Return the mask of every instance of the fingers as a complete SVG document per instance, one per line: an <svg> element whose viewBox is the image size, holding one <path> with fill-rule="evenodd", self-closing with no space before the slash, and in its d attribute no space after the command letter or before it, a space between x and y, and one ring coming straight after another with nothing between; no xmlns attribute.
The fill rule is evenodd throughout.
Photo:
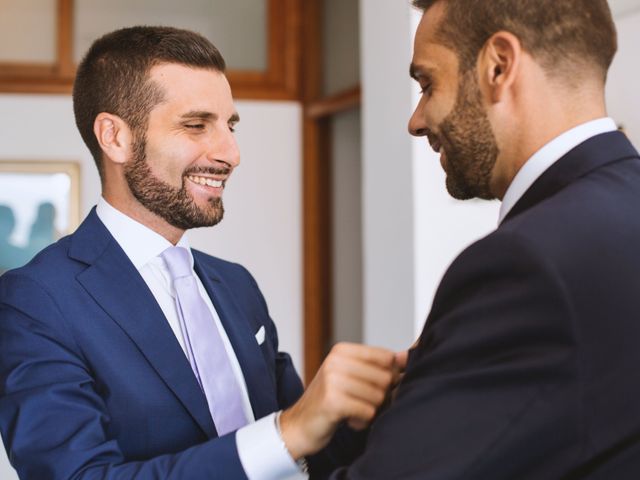
<svg viewBox="0 0 640 480"><path fill-rule="evenodd" d="M363 430L369 426L370 422L371 421L363 421L353 418L347 420L347 425L352 429L358 431Z"/></svg>
<svg viewBox="0 0 640 480"><path fill-rule="evenodd" d="M393 366L395 359L395 354L389 350L383 348L344 342L342 342L335 345L331 350L328 356L329 359L332 356L347 357L384 368L390 368Z"/></svg>
<svg viewBox="0 0 640 480"><path fill-rule="evenodd" d="M384 401L385 395L385 391L370 384L365 382L360 382L352 379L348 384L344 384L342 388L335 386L326 392L323 402L323 407L329 418L336 424L345 419L357 419L366 422L372 420L376 413L377 407Z"/></svg>
<svg viewBox="0 0 640 480"><path fill-rule="evenodd" d="M327 410L337 422L346 419L352 428L361 429L366 427L375 416L379 407L384 403L391 388L399 378L401 368L397 364L394 353L384 349L353 344L338 344L332 349L322 366L319 374L325 382L327 398L335 401L327 403ZM399 364L404 364L402 357Z"/></svg>
<svg viewBox="0 0 640 480"><path fill-rule="evenodd" d="M393 375L392 384L393 387L397 386L403 378L405 370L407 365L408 357L408 351L402 351L396 353L394 359L394 366L392 370Z"/></svg>
<svg viewBox="0 0 640 480"><path fill-rule="evenodd" d="M393 365L388 368L381 367L377 364L368 363L361 360L348 357L331 357L330 355L322 366L322 373L332 385L348 388L350 382L359 382L368 383L377 388L386 390L392 382L394 374Z"/></svg>
<svg viewBox="0 0 640 480"><path fill-rule="evenodd" d="M330 406L331 411L335 414L338 420L349 417L356 417L365 420L371 420L375 414L377 407L384 402L390 383L380 386L359 379L354 377L345 377L341 379L341 385L331 384L331 390L327 392L327 396L333 402Z"/></svg>
<svg viewBox="0 0 640 480"><path fill-rule="evenodd" d="M400 371L404 371L406 368L407 363L408 359L408 355L409 351L405 350L395 353L394 358L394 365L396 369Z"/></svg>
<svg viewBox="0 0 640 480"><path fill-rule="evenodd" d="M318 372L299 401L281 415L281 428L283 440L293 457L315 453L329 441L339 423L346 419L353 428L363 429L375 416L378 408L384 401L390 388L400 373L406 361L389 350L356 344L340 343L333 348L323 363Z"/></svg>

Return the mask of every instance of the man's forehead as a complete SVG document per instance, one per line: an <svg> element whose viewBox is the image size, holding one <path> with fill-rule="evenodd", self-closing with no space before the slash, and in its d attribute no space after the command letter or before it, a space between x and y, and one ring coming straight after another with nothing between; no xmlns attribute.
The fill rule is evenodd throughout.
<svg viewBox="0 0 640 480"><path fill-rule="evenodd" d="M429 42L416 45L409 71L411 78L417 79L433 77L439 71L454 66L458 66L458 57L454 51L441 43L433 43Z"/></svg>
<svg viewBox="0 0 640 480"><path fill-rule="evenodd" d="M423 43L436 43L436 40L441 22L444 20L444 16L446 12L446 7L444 2L437 2L423 13L423 14L416 30L415 41Z"/></svg>
<svg viewBox="0 0 640 480"><path fill-rule="evenodd" d="M444 63L457 62L457 53L448 46L445 45L439 36L439 26L445 12L444 2L437 2L424 13L416 32L414 43L414 48L412 62L410 66L410 74L412 78L416 78L431 77L437 71L444 67Z"/></svg>
<svg viewBox="0 0 640 480"><path fill-rule="evenodd" d="M197 98L215 98L219 101L224 100L232 101L231 87L224 73L214 68L205 68L173 63L162 63L152 67L149 72L149 79L163 89L166 97L178 99Z"/></svg>
<svg viewBox="0 0 640 480"><path fill-rule="evenodd" d="M170 104L181 113L198 111L203 112L211 112L225 119L236 114L230 87L224 73L211 69L192 67L179 64L168 63L154 66L150 71L150 80L155 83L163 91L164 105Z"/></svg>

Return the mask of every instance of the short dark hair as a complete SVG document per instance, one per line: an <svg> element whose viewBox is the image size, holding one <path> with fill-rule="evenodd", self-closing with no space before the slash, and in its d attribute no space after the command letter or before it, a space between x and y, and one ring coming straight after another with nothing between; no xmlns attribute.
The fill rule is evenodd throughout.
<svg viewBox="0 0 640 480"><path fill-rule="evenodd" d="M498 31L507 31L517 36L526 51L539 61L546 70L564 72L577 65L595 66L602 74L603 82L617 49L616 30L607 0L413 0L413 5L425 11L438 2L444 3L446 11L440 24L437 36L446 46L454 50L459 56L461 69L467 70L475 66L480 51L488 39Z"/></svg>
<svg viewBox="0 0 640 480"><path fill-rule="evenodd" d="M123 119L135 133L145 132L149 113L153 107L162 101L164 92L149 80L149 72L153 66L165 63L172 63L224 72L226 67L223 57L214 45L201 35L191 31L168 27L148 26L135 26L114 31L103 36L94 42L79 65L73 89L73 105L76 124L85 143L93 156L101 176L103 172L102 152L93 131L93 126L96 116L102 112L114 114Z"/></svg>

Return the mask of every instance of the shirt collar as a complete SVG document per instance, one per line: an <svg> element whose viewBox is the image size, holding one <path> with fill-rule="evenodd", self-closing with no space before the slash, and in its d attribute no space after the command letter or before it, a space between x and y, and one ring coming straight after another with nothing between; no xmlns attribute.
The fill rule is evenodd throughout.
<svg viewBox="0 0 640 480"><path fill-rule="evenodd" d="M101 197L96 208L96 212L99 218L133 264L139 270L150 261L161 254L165 250L173 245L161 235L118 210ZM187 249L191 258L191 262L193 267L193 259L186 233L176 245Z"/></svg>
<svg viewBox="0 0 640 480"><path fill-rule="evenodd" d="M498 224L502 223L507 214L535 181L554 163L575 147L590 138L599 134L617 130L615 122L610 118L601 118L584 123L565 132L549 142L528 159L513 179L506 192L500 208Z"/></svg>

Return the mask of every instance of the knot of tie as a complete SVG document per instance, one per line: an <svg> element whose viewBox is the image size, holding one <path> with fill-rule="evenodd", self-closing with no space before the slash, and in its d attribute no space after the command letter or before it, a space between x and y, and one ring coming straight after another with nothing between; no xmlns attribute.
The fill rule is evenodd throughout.
<svg viewBox="0 0 640 480"><path fill-rule="evenodd" d="M192 270L190 256L187 249L180 247L170 247L163 251L161 255L166 265L173 280L185 277L188 277L192 275Z"/></svg>

